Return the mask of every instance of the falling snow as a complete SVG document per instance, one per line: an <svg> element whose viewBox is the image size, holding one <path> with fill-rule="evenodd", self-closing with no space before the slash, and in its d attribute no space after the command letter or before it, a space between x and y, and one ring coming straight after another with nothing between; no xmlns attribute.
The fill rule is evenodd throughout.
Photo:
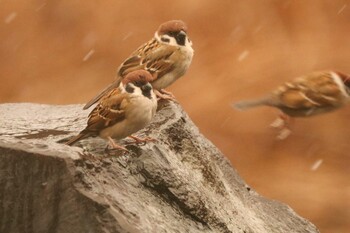
<svg viewBox="0 0 350 233"><path fill-rule="evenodd" d="M337 14L341 14L345 9L347 6L347 4L344 4L342 7L342 9L341 7Z"/></svg>
<svg viewBox="0 0 350 233"><path fill-rule="evenodd" d="M318 159L316 162L314 162L310 169L311 171L315 171L320 167L323 162L323 160L322 159Z"/></svg>
<svg viewBox="0 0 350 233"><path fill-rule="evenodd" d="M122 41L123 41L127 40L131 35L132 37L133 32L130 32L126 34L122 39Z"/></svg>
<svg viewBox="0 0 350 233"><path fill-rule="evenodd" d="M249 52L250 51L246 50L244 51L238 56L237 60L240 62L244 60L249 54Z"/></svg>
<svg viewBox="0 0 350 233"><path fill-rule="evenodd" d="M96 52L94 51L96 50L92 49L84 56L83 61L83 62L88 61L86 60L90 59L90 57Z"/></svg>
<svg viewBox="0 0 350 233"><path fill-rule="evenodd" d="M231 120L232 116L228 116L220 125L220 129L221 128L225 127L230 120Z"/></svg>
<svg viewBox="0 0 350 233"><path fill-rule="evenodd" d="M7 24L11 23L17 16L17 12L13 12L11 13L5 18L4 22Z"/></svg>
<svg viewBox="0 0 350 233"><path fill-rule="evenodd" d="M37 7L35 11L37 12L44 8L45 7L47 3L44 3L42 4L38 7Z"/></svg>
<svg viewBox="0 0 350 233"><path fill-rule="evenodd" d="M259 30L260 32L263 26L261 25L260 25L256 27L253 31L254 34L259 32Z"/></svg>

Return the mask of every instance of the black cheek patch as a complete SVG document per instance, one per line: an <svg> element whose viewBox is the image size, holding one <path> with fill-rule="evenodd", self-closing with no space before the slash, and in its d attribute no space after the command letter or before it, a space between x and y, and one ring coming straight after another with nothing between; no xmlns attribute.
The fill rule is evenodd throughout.
<svg viewBox="0 0 350 233"><path fill-rule="evenodd" d="M145 90L147 91L142 91L142 94L146 97L150 99L151 99L151 90Z"/></svg>
<svg viewBox="0 0 350 233"><path fill-rule="evenodd" d="M125 88L125 90L129 93L133 93L134 91L134 89L131 85L127 84Z"/></svg>
<svg viewBox="0 0 350 233"><path fill-rule="evenodd" d="M186 40L186 36L183 34L178 34L175 38L178 45L183 46L185 45Z"/></svg>

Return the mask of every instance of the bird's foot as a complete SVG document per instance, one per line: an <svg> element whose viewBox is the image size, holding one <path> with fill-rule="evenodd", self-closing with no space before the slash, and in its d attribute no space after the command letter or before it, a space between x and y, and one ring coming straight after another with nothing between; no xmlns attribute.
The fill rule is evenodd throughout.
<svg viewBox="0 0 350 233"><path fill-rule="evenodd" d="M291 130L288 128L284 128L280 130L277 136L277 139L282 140L286 139L291 133Z"/></svg>
<svg viewBox="0 0 350 233"><path fill-rule="evenodd" d="M286 139L291 133L290 125L292 120L288 115L281 113L277 119L273 122L270 125L270 126L279 130L277 137L277 139L282 140Z"/></svg>
<svg viewBox="0 0 350 233"><path fill-rule="evenodd" d="M177 103L177 99L176 101L175 97L172 93L167 91L163 89L159 90L156 90L154 91L158 99L160 99L169 100Z"/></svg>
<svg viewBox="0 0 350 233"><path fill-rule="evenodd" d="M284 127L286 122L281 118L279 117L275 119L270 125L270 127L279 129L280 128Z"/></svg>
<svg viewBox="0 0 350 233"><path fill-rule="evenodd" d="M121 150L125 152L129 152L129 150L122 146L117 144L110 136L108 139L109 140L109 144L106 149L108 150L112 149L113 150Z"/></svg>
<svg viewBox="0 0 350 233"><path fill-rule="evenodd" d="M143 145L147 143L148 142L154 142L158 141L154 138L150 137L141 138L133 135L132 135L128 136L128 137L133 139L134 141L134 143L139 144L137 145L142 144L143 144Z"/></svg>

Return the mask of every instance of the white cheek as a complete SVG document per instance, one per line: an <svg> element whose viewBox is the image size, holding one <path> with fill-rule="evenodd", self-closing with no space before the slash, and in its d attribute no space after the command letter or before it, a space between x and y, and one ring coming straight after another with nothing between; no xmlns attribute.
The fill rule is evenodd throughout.
<svg viewBox="0 0 350 233"><path fill-rule="evenodd" d="M126 93L126 91L123 83L121 82L118 88L119 88L120 92L122 93Z"/></svg>
<svg viewBox="0 0 350 233"><path fill-rule="evenodd" d="M166 38L165 39L170 41L168 42L163 41L161 42L166 43L173 46L178 46L178 45L174 37L171 37L167 35L163 35L162 38Z"/></svg>
<svg viewBox="0 0 350 233"><path fill-rule="evenodd" d="M176 42L175 38L171 37L168 35L163 35L160 37L156 31L155 36L155 37L160 43L167 44L174 46L178 46L177 42ZM164 41L160 39L165 38L166 40L170 40L168 41Z"/></svg>
<svg viewBox="0 0 350 233"><path fill-rule="evenodd" d="M163 35L160 37L156 31L155 36L155 37L160 43L167 44L174 46L185 48L189 53L193 54L192 42L186 35L185 46L179 46L176 41L174 37L170 37L169 35ZM163 41L162 42L161 38L164 38L170 41L167 42Z"/></svg>
<svg viewBox="0 0 350 233"><path fill-rule="evenodd" d="M131 94L134 95L142 95L142 91L139 87L133 86L135 88L133 93Z"/></svg>
<svg viewBox="0 0 350 233"><path fill-rule="evenodd" d="M349 95L346 90L345 87L344 83L343 82L339 76L335 72L331 72L331 76L336 84L337 84L342 93L346 96L350 96Z"/></svg>
<svg viewBox="0 0 350 233"><path fill-rule="evenodd" d="M188 36L185 44L185 46L187 50L192 52L193 54L192 42L189 38L188 40Z"/></svg>

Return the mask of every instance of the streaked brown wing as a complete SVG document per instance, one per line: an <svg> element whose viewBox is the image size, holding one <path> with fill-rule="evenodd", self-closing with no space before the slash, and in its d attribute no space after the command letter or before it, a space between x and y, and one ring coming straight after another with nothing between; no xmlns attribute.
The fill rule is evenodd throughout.
<svg viewBox="0 0 350 233"><path fill-rule="evenodd" d="M279 96L280 102L283 106L296 109L306 109L318 107L326 108L335 106L339 101L342 96L341 92L331 76L329 72L314 72L307 76L301 77L303 78L298 78L291 82L287 83L283 86L279 88Z"/></svg>
<svg viewBox="0 0 350 233"><path fill-rule="evenodd" d="M141 46L130 55L132 56L129 57L119 66L118 71L118 81L120 82L121 79L127 74L135 70L139 69L143 69L144 65L143 66L142 58L146 57L152 51L161 45L161 44L157 42L157 40L153 38L153 39L149 41Z"/></svg>
<svg viewBox="0 0 350 233"><path fill-rule="evenodd" d="M122 78L127 74L133 71L137 70L142 69L146 70L152 74L155 79L162 76L167 73L171 71L174 67L173 61L168 58L173 55L177 48L172 46L165 46L161 44L157 43L156 45L151 44L151 50L149 46L142 49L139 49L137 54L135 54L123 62L121 66L119 67L118 76Z"/></svg>
<svg viewBox="0 0 350 233"><path fill-rule="evenodd" d="M108 95L104 97L101 101L89 115L88 124L86 130L92 132L98 132L105 128L109 127L123 120L125 116L125 103L127 100L127 93L119 94L116 88Z"/></svg>
<svg viewBox="0 0 350 233"><path fill-rule="evenodd" d="M298 109L300 108L304 109L305 108L311 108L319 105L315 102L311 101L307 98L304 97L306 97L304 93L299 90L292 90L290 89L280 94L280 103L285 107Z"/></svg>
<svg viewBox="0 0 350 233"><path fill-rule="evenodd" d="M170 58L170 57L174 56L177 50L177 48L173 46L161 46L152 53L148 54L141 62L145 65L145 69L151 73L154 77L156 79L163 76L168 73L172 71L175 67L174 60Z"/></svg>
<svg viewBox="0 0 350 233"><path fill-rule="evenodd" d="M174 62L168 58L176 52L177 48L173 46L166 46L159 43L156 39L152 39L140 47L128 58L119 66L116 80L86 104L82 109L87 109L97 102L111 90L114 88L118 87L123 77L124 77L129 73L137 70L142 69L146 70L151 73L154 79L161 77L167 73L171 72L174 68Z"/></svg>
<svg viewBox="0 0 350 233"><path fill-rule="evenodd" d="M136 55L129 58L122 63L118 70L118 81L119 81L129 73L136 70L143 69L144 65L142 63L141 57L140 55Z"/></svg>
<svg viewBox="0 0 350 233"><path fill-rule="evenodd" d="M160 46L156 39L152 39L138 48L138 49L133 52L129 58L128 58L119 66L117 74L116 80L103 90L97 95L88 102L83 108L84 110L89 108L98 101L102 98L113 89L118 87L123 77L127 74L133 71L140 69L144 69L145 65L143 64L142 63L141 58L144 57L152 51L158 46Z"/></svg>

